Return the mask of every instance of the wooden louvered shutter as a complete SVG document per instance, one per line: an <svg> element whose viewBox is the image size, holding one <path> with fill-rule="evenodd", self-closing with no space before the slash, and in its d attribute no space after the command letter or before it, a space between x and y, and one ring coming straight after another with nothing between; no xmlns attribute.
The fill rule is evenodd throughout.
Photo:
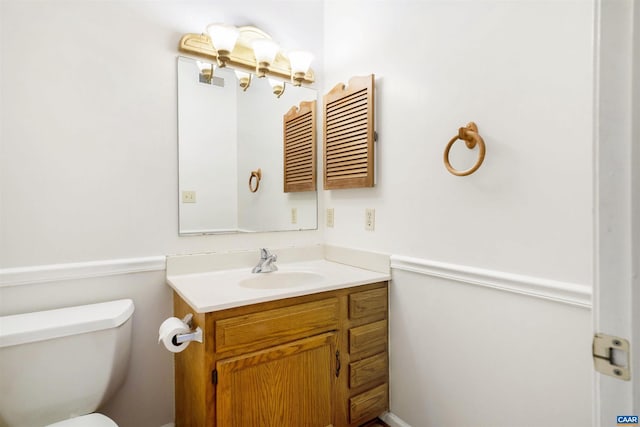
<svg viewBox="0 0 640 427"><path fill-rule="evenodd" d="M283 122L284 148L284 192L316 191L316 101L306 101L300 103L300 107L294 106L284 115Z"/></svg>
<svg viewBox="0 0 640 427"><path fill-rule="evenodd" d="M324 190L366 187L374 187L374 75L360 77L353 77L346 88L344 84L339 84L324 96Z"/></svg>

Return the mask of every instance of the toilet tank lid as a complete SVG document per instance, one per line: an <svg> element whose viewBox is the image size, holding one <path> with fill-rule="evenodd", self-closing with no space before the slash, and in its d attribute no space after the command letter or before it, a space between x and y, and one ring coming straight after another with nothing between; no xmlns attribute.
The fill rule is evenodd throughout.
<svg viewBox="0 0 640 427"><path fill-rule="evenodd" d="M114 301L36 312L5 316L0 317L0 348L5 347L67 336L115 328L121 325L130 318L134 310L133 300L123 299Z"/></svg>

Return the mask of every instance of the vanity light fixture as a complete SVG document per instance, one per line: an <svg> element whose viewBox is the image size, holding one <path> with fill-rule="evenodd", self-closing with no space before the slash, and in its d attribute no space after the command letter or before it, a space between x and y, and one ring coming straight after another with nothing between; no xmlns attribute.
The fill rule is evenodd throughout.
<svg viewBox="0 0 640 427"><path fill-rule="evenodd" d="M230 55L233 50L241 32L234 26L223 24L209 24L206 29L209 35L212 46L217 52L217 60L218 64L221 68L226 66L227 63L230 59Z"/></svg>
<svg viewBox="0 0 640 427"><path fill-rule="evenodd" d="M199 83L212 84L215 65L209 63L201 61L196 61L199 71Z"/></svg>
<svg viewBox="0 0 640 427"><path fill-rule="evenodd" d="M257 39L252 41L252 48L253 48L256 60L256 75L260 78L265 77L267 72L269 71L269 67L274 60L279 50L279 46L273 41L269 39Z"/></svg>
<svg viewBox="0 0 640 427"><path fill-rule="evenodd" d="M268 80L274 94L278 98L280 98L283 94L285 90L285 82L276 79L270 78Z"/></svg>
<svg viewBox="0 0 640 427"><path fill-rule="evenodd" d="M180 50L200 57L210 61L216 61L219 67L229 67L247 72L255 73L260 77L266 76L285 81L289 79L294 85L311 84L316 80L313 70L309 67L314 56L308 52L300 51L293 51L287 54L280 49L267 33L253 26L236 27L226 24L209 24L206 29L206 33L200 34L189 33L182 36L179 46Z"/></svg>
<svg viewBox="0 0 640 427"><path fill-rule="evenodd" d="M245 91L250 87L252 75L250 73L238 70L234 70L236 76L238 80L240 87Z"/></svg>
<svg viewBox="0 0 640 427"><path fill-rule="evenodd" d="M291 66L291 79L294 86L301 86L302 83L313 59L313 55L311 53L304 51L291 51L289 54L289 58Z"/></svg>

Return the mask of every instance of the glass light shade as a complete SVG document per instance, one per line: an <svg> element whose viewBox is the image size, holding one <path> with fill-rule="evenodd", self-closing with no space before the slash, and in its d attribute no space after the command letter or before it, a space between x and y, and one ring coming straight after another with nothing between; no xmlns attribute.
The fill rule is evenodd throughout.
<svg viewBox="0 0 640 427"><path fill-rule="evenodd" d="M246 79L250 77L250 73L239 70L234 70L234 72L238 80Z"/></svg>
<svg viewBox="0 0 640 427"><path fill-rule="evenodd" d="M198 79L200 83L204 83L211 84L212 82L215 66L211 63L200 61L195 61L199 71Z"/></svg>
<svg viewBox="0 0 640 427"><path fill-rule="evenodd" d="M226 24L211 24L206 27L207 32L210 36L213 47L218 51L224 51L231 52L235 46L240 33L238 29L234 26Z"/></svg>
<svg viewBox="0 0 640 427"><path fill-rule="evenodd" d="M276 79L270 78L268 78L269 83L272 88L273 88L285 85L283 84L285 83L281 81Z"/></svg>
<svg viewBox="0 0 640 427"><path fill-rule="evenodd" d="M291 67L292 74L300 73L305 74L308 72L311 63L314 58L310 52L302 51L290 51L289 54L289 59Z"/></svg>
<svg viewBox="0 0 640 427"><path fill-rule="evenodd" d="M270 78L268 78L269 83L272 88L273 93L279 98L284 93L285 89L285 83L282 81L276 79Z"/></svg>
<svg viewBox="0 0 640 427"><path fill-rule="evenodd" d="M268 39L257 39L252 41L252 46L256 59L257 63L265 63L269 64L273 63L278 52L279 48L278 44L272 40Z"/></svg>

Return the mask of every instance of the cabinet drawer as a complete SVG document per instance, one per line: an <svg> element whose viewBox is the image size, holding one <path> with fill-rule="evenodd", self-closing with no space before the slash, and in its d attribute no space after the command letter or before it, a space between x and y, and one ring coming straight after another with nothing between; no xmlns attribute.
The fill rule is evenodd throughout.
<svg viewBox="0 0 640 427"><path fill-rule="evenodd" d="M385 379L388 372L388 360L387 353L384 352L350 364L349 367L349 382L350 388L356 388L366 384Z"/></svg>
<svg viewBox="0 0 640 427"><path fill-rule="evenodd" d="M387 320L380 321L349 329L349 349L352 359L356 356L364 357L382 352L386 352L387 348Z"/></svg>
<svg viewBox="0 0 640 427"><path fill-rule="evenodd" d="M378 315L383 318L387 312L388 306L387 287L356 293L349 295L349 319L356 319Z"/></svg>
<svg viewBox="0 0 640 427"><path fill-rule="evenodd" d="M388 384L385 383L368 391L353 397L349 401L350 423L357 423L367 421L376 417L388 409Z"/></svg>
<svg viewBox="0 0 640 427"><path fill-rule="evenodd" d="M337 329L338 325L338 298L329 298L322 300L258 312L215 321L215 348L218 353L243 347L258 349Z"/></svg>

